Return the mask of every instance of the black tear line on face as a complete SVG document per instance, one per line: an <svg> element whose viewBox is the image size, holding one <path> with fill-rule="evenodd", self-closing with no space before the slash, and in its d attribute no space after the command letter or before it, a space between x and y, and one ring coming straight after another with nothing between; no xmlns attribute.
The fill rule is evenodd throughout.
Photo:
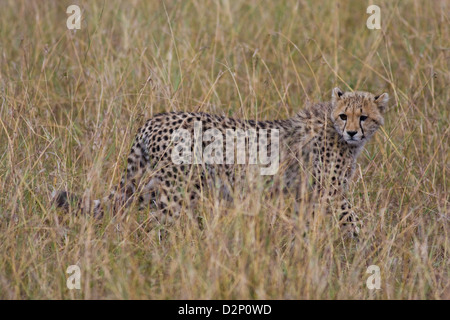
<svg viewBox="0 0 450 320"><path fill-rule="evenodd" d="M364 130L362 126L362 121L360 118L360 122L359 120L360 124L360 126L362 133L361 140L365 138L365 135Z"/></svg>
<svg viewBox="0 0 450 320"><path fill-rule="evenodd" d="M345 130L347 122L347 120L345 120L345 122L343 130L342 135L344 138L345 140Z"/></svg>

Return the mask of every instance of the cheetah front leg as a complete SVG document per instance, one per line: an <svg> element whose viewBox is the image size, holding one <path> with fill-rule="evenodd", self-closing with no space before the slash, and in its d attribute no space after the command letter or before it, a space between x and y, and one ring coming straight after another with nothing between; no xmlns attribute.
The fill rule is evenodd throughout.
<svg viewBox="0 0 450 320"><path fill-rule="evenodd" d="M346 196L347 182L350 178L351 172L350 170L350 174L345 170L340 171L338 165L331 167L325 167L325 169L319 169L324 167L322 166L316 166L314 173L314 186L316 189L322 202L326 204L326 212L335 213L339 221L339 224L347 236L348 235L354 238L360 234L361 224L360 220L354 211Z"/></svg>
<svg viewBox="0 0 450 320"><path fill-rule="evenodd" d="M351 204L348 201L344 195L340 199L336 199L333 201L337 207L336 209L338 220L339 218L339 223L344 232L348 235L354 238L358 237L360 233L361 226L361 222L360 220L352 208Z"/></svg>
<svg viewBox="0 0 450 320"><path fill-rule="evenodd" d="M345 195L345 193L341 193L337 192L335 195L333 191L330 191L320 197L322 203L326 204L326 210L328 213L335 214L338 220L339 225L346 236L349 236L356 239L359 235L361 230L361 222Z"/></svg>

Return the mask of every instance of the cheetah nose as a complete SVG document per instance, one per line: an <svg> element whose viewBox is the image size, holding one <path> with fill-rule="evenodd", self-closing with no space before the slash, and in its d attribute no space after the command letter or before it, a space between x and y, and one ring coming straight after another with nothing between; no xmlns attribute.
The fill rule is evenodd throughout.
<svg viewBox="0 0 450 320"><path fill-rule="evenodd" d="M357 131L347 131L347 134L351 137L355 136L357 133Z"/></svg>

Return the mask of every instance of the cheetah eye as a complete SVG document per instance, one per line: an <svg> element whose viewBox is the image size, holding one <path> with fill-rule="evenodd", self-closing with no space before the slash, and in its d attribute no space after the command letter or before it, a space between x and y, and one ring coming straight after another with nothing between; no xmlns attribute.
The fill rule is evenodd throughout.
<svg viewBox="0 0 450 320"><path fill-rule="evenodd" d="M360 118L361 121L365 121L368 117L368 116L361 115Z"/></svg>
<svg viewBox="0 0 450 320"><path fill-rule="evenodd" d="M347 120L347 116L344 114L340 114L339 116L342 120L346 121L344 120Z"/></svg>

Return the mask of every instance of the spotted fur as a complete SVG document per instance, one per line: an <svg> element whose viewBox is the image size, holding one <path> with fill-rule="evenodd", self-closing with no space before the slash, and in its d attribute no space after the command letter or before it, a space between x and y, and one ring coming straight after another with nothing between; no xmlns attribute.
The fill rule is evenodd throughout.
<svg viewBox="0 0 450 320"><path fill-rule="evenodd" d="M174 164L171 156L175 143L174 132L182 127L194 136L194 121L201 121L204 132L209 129L215 128L225 135L227 129L255 129L278 130L280 145L280 171L274 176L265 177L266 181L271 179L275 189L289 191L298 198L300 194L299 189L306 172L312 180L311 186L324 200L338 211L342 224L354 234L359 232L358 220L346 196L348 183L353 177L357 158L365 144L383 123L383 113L387 105L388 97L386 93L379 96L366 92L343 92L338 88L334 88L331 102L311 104L291 118L285 120L265 121L241 120L203 113L176 112L159 114L150 119L139 129L127 160L127 168L118 188L107 197L100 200L80 202L81 210L100 215L105 208L109 207L115 211L120 210L136 199L144 207L150 205L156 218L163 220L180 215L183 207L187 209L194 208L204 195L216 190L224 197L232 200L235 188L240 187L242 181L249 178L248 172L252 171L249 165L217 164L204 163L212 159L203 159L203 164ZM62 192L55 199L59 206L67 207L68 193ZM192 148L188 140L184 143L180 137L176 144L178 148ZM204 141L202 148L207 147Z"/></svg>

